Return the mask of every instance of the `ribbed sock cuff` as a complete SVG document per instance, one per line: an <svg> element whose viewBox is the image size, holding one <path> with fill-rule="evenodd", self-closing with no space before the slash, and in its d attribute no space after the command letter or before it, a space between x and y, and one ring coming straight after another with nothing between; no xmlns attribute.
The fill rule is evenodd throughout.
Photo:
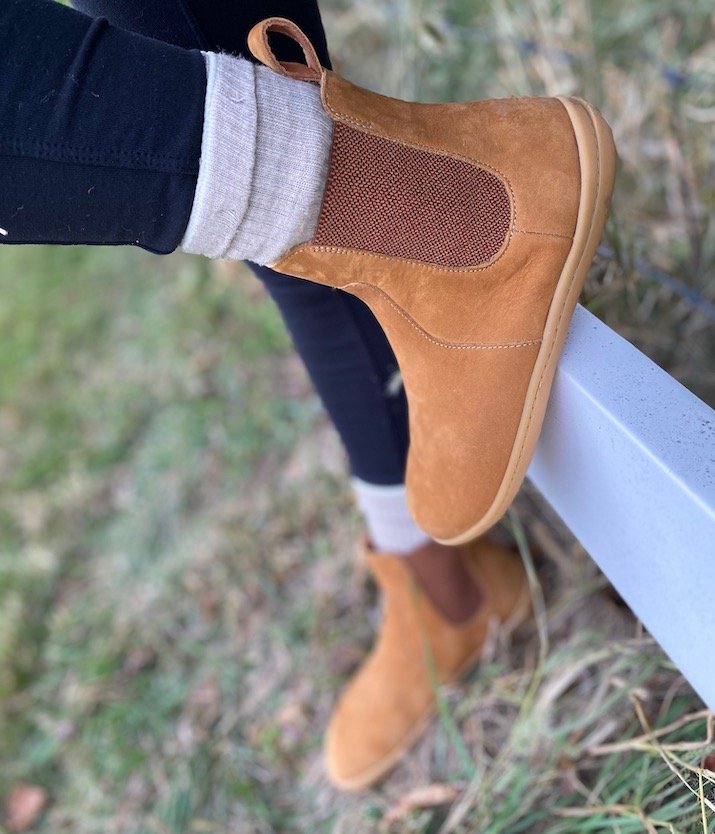
<svg viewBox="0 0 715 834"><path fill-rule="evenodd" d="M332 133L332 121L322 108L319 88L316 84L285 78L264 67L224 54L204 53L207 65L207 88L200 168L192 212L182 245L183 250L213 257L251 260L260 264L272 264L293 246L311 239L316 229L326 181Z"/></svg>
<svg viewBox="0 0 715 834"><path fill-rule="evenodd" d="M255 66L248 61L221 54L204 53L207 71L207 85L199 175L190 218L181 246L186 251L214 258L225 257L238 228L243 221L248 209L256 157L258 114L255 87Z"/></svg>

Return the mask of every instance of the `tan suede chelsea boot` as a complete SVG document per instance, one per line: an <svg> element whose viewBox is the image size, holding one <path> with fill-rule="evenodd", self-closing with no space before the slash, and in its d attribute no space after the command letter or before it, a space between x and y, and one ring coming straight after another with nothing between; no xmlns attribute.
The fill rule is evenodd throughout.
<svg viewBox="0 0 715 834"><path fill-rule="evenodd" d="M383 595L381 628L373 650L342 694L328 727L325 743L327 772L332 782L343 790L360 790L375 782L394 766L421 734L436 707L435 686L455 679L474 665L479 658L491 623L498 622L505 630L514 630L530 613L530 598L526 576L520 560L512 551L480 539L460 548L464 563L481 594L481 603L467 621L454 623L441 614L421 588L409 566L409 557L377 553L365 547L365 559ZM420 560L445 558L447 548L433 541L421 547Z"/></svg>
<svg viewBox="0 0 715 834"><path fill-rule="evenodd" d="M248 38L253 55L278 73L320 84L323 105L333 120L332 150L322 206L314 238L293 248L272 265L278 271L346 290L365 300L384 329L400 365L409 405L410 446L406 478L409 507L418 525L439 541L456 544L480 535L504 514L523 480L538 439L557 362L579 294L604 227L613 185L616 157L610 127L592 106L577 98L514 98L451 104L423 104L400 101L361 89L322 67L308 38L290 21L274 17L255 25ZM277 62L267 38L274 31L291 37L302 46L307 64Z"/></svg>

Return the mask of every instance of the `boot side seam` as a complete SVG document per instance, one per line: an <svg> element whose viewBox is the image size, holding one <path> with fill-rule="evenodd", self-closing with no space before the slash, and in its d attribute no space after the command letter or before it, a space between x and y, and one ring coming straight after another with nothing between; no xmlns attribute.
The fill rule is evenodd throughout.
<svg viewBox="0 0 715 834"><path fill-rule="evenodd" d="M452 342L438 338L430 333L411 316L386 292L380 288L365 282L356 281L341 285L337 288L348 291L356 287L368 289L379 293L397 313L401 316L425 339L443 348L458 350L496 350L511 349L535 346L541 343L541 338L531 339L516 342L488 343Z"/></svg>
<svg viewBox="0 0 715 834"><path fill-rule="evenodd" d="M557 238L572 241L574 236L561 233L538 230L524 229L512 228L510 232L514 233L526 235L543 236Z"/></svg>

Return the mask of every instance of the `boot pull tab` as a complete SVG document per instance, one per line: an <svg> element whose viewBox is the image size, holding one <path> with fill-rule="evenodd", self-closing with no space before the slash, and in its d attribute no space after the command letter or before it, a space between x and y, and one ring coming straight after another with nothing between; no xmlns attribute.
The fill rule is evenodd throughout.
<svg viewBox="0 0 715 834"><path fill-rule="evenodd" d="M254 25L248 35L247 41L249 49L255 58L278 74L298 80L320 82L323 69L314 47L308 38L296 24L287 19L279 17L270 17ZM283 34L299 44L304 54L306 60L305 64L294 62L279 62L269 44L268 35L272 32Z"/></svg>

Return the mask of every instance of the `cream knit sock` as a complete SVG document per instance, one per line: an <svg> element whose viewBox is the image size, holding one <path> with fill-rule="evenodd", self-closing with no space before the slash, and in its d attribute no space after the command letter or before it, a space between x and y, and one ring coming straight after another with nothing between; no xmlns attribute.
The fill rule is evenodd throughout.
<svg viewBox="0 0 715 834"><path fill-rule="evenodd" d="M271 264L293 246L311 239L316 228L325 184L333 124L322 108L318 84L283 78L265 67L226 54L204 53L207 70L207 89L199 176L190 219L181 245L184 250L214 258L246 259L261 264Z"/></svg>
<svg viewBox="0 0 715 834"><path fill-rule="evenodd" d="M429 538L413 521L406 504L406 494L404 485L388 486L374 485L353 477L351 481L358 506L364 516L371 544L376 550L397 555L406 555L427 542Z"/></svg>

